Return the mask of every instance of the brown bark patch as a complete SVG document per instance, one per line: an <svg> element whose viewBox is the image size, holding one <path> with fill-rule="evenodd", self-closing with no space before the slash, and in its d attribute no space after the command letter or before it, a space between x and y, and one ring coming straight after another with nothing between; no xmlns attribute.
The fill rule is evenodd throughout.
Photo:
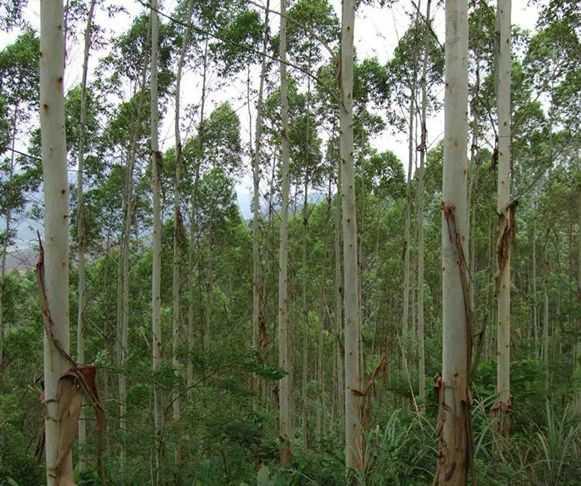
<svg viewBox="0 0 581 486"><path fill-rule="evenodd" d="M55 335L55 325L50 312L45 283L44 250L40 234L37 234L39 245L39 254L36 266L37 280L38 285L45 332L49 340L64 360L72 366L59 379L57 387L58 416L61 426L57 454L57 460L55 468L57 486L67 486L75 484L70 471L65 470L66 458L71 450L78 433L78 427L83 395L86 397L95 411L96 419L97 443L97 466L102 482L106 484L104 471L102 465L102 435L105 425L105 417L104 408L99 396L96 384L96 367L92 365L79 365L64 348Z"/></svg>

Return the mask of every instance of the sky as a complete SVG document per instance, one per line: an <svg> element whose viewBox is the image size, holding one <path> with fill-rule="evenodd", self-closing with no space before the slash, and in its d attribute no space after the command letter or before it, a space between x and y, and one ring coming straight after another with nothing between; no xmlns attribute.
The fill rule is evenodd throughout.
<svg viewBox="0 0 581 486"><path fill-rule="evenodd" d="M388 8L363 6L357 11L355 25L355 47L359 58L375 56L383 64L390 59L399 40L409 26L409 12L414 8L410 0L403 0ZM242 129L241 136L244 143L249 140L251 127L246 99L246 72L240 77L218 91L210 94L208 112L219 103L229 101L240 116ZM98 13L96 21L108 30L106 35L111 38L123 32L129 25L131 16L136 15L144 9L136 0L106 0L108 4L114 3L123 5L129 11L110 20L102 11ZM83 39L80 37L68 47L68 57L65 72L65 90L80 83L83 46ZM407 142L405 134L395 134L387 130L373 140L373 146L379 150L391 150L404 162L407 158ZM527 0L512 0L512 23L533 31L536 21L536 9L527 5ZM184 105L199 103L201 80L198 73L189 72L184 79L182 97ZM244 216L249 217L251 194L251 177L248 173L237 182L236 189L239 205ZM173 107L171 99L168 111L160 129L160 141L164 149L173 145ZM24 216L18 223L17 246L29 246L35 224ZM428 144L433 147L443 135L443 112L428 121ZM30 0L25 12L25 19L38 31L40 23L40 0ZM442 8L435 10L433 28L443 45L444 36L444 13ZM0 49L14 41L19 32L0 32ZM99 59L105 52L92 52L89 81ZM161 1L163 11L169 13L173 11L175 0ZM331 0L339 19L341 15L341 0ZM272 31L277 33L279 20L278 16L271 16ZM26 151L26 140L18 140L16 145L19 150ZM256 90L258 81L258 68L251 71ZM219 81L214 72L209 79L210 88ZM273 10L279 10L279 0L273 0L270 5ZM255 114L251 108L251 116L255 121ZM443 88L439 95L443 98Z"/></svg>

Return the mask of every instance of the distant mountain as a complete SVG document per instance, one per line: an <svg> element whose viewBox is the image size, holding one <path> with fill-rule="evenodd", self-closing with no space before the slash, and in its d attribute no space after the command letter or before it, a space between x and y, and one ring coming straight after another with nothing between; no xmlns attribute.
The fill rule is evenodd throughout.
<svg viewBox="0 0 581 486"><path fill-rule="evenodd" d="M16 271L20 272L33 269L36 263L37 253L35 249L31 248L21 248L12 250L7 253L6 268L7 272Z"/></svg>

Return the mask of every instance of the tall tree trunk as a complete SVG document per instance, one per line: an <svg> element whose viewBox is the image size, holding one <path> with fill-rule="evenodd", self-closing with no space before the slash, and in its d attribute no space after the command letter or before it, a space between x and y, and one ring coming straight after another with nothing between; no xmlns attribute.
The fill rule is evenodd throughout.
<svg viewBox="0 0 581 486"><path fill-rule="evenodd" d="M427 0L425 21L426 25L423 32L424 40L424 46L421 85L421 121L420 164L418 174L417 199L418 250L417 297L418 354L418 382L420 403L424 406L426 401L426 379L425 348L424 344L425 334L424 301L424 173L427 148L427 107L428 103L427 82L427 73L429 61L429 55L428 51L430 35L428 31L430 24L430 16L431 0Z"/></svg>
<svg viewBox="0 0 581 486"><path fill-rule="evenodd" d="M77 325L77 362L85 363L84 327L84 313L86 305L86 236L84 224L84 190L83 186L84 180L85 136L86 129L87 95L87 78L94 13L96 0L91 0L88 13L84 37L84 47L83 66L81 86L80 129L78 149L77 194L78 201L77 218L77 235L79 248L78 261L78 302ZM86 443L86 424L84 411L82 409L79 424L78 442L79 446L79 470L82 474L85 468L84 451Z"/></svg>
<svg viewBox="0 0 581 486"><path fill-rule="evenodd" d="M181 323L181 284L182 278L181 274L182 256L181 250L183 235L183 227L181 213L181 192L183 157L180 122L181 110L181 84L186 55L191 41L193 26L191 18L193 7L193 0L189 0L186 8L188 24L179 56L176 79L174 133L175 139L175 152L176 156L175 165L175 185L174 196L175 200L174 219L173 264L172 286L173 302L172 345L172 366L176 372L181 372L178 351L182 334ZM179 423L181 416L181 403L179 390L173 398L172 409L172 416L175 423ZM175 458L177 464L181 463L181 448L179 442L176 447ZM185 340L189 341L191 336L187 335ZM187 361L192 361L189 355Z"/></svg>
<svg viewBox="0 0 581 486"><path fill-rule="evenodd" d="M342 22L340 76L340 148L342 179L342 220L343 242L344 276L345 355L345 451L347 468L363 471L365 464L362 423L361 372L360 344L361 314L358 287L358 261L356 207L353 166L353 76L355 4L353 0L342 0Z"/></svg>
<svg viewBox="0 0 581 486"><path fill-rule="evenodd" d="M261 221L260 202L260 165L262 153L263 118L263 104L265 80L267 73L267 54L269 38L268 26L270 9L270 0L266 0L265 27L263 36L262 57L259 84L257 106L255 138L252 161L253 193L252 207L253 215L252 229L253 281L253 305L252 318L253 346L258 352L261 359L266 343L266 336L263 336L266 326L264 319L264 305L262 301L264 297L262 267L260 252L260 225ZM260 388L260 380L255 377L253 385L256 394Z"/></svg>
<svg viewBox="0 0 581 486"><path fill-rule="evenodd" d="M152 357L154 374L158 372L161 362L161 296L160 292L161 278L161 233L162 229L161 214L161 197L160 174L162 160L158 142L158 126L159 122L158 101L158 59L159 37L159 19L156 11L158 6L157 0L151 0L151 75L150 79L151 105L151 160L153 204L152 270ZM159 484L161 475L160 469L161 465L160 459L162 444L162 416L161 399L158 387L154 382L153 390L154 404L154 431L155 435L154 454L154 465L155 469L153 480L154 485Z"/></svg>
<svg viewBox="0 0 581 486"><path fill-rule="evenodd" d="M403 300L402 317L401 346L402 364L406 381L410 383L409 361L408 363L409 348L412 342L410 335L410 320L409 316L410 306L411 241L411 193L412 177L414 154L414 139L413 135L414 131L415 107L415 81L414 85L411 89L410 95L409 116L408 125L409 129L408 142L408 165L406 189L406 205L404 235L404 265Z"/></svg>
<svg viewBox="0 0 581 486"><path fill-rule="evenodd" d="M40 57L40 107L41 141L43 168L45 215L45 282L48 308L54 323L54 337L65 351L69 353L69 306L68 291L69 272L68 232L65 227L69 220L65 127L64 97L63 88L65 48L63 33L63 0L53 0L41 2ZM58 463L58 447L62 424L59 418L60 397L57 391L59 379L69 366L65 358L59 351L52 340L44 333L44 377L46 474L48 486L58 486L66 481L73 483L72 458L70 453Z"/></svg>
<svg viewBox="0 0 581 486"><path fill-rule="evenodd" d="M286 10L287 0L281 0L281 15L279 41L280 75L281 121L281 139L282 199L280 235L278 298L279 344L279 367L288 374L280 380L279 393L279 432L281 443L280 459L282 465L288 465L291 458L290 440L292 435L291 396L291 384L292 368L290 355L288 301L288 221L289 199L289 156L288 105L287 52L287 27Z"/></svg>
<svg viewBox="0 0 581 486"><path fill-rule="evenodd" d="M334 247L335 269L335 325L336 333L335 346L337 377L335 391L337 395L337 406L339 421L340 424L344 420L345 402L345 392L344 381L345 377L344 360L344 346L343 293L342 240L342 212L341 173L342 169L338 159L337 164L337 191L335 205L335 232Z"/></svg>
<svg viewBox="0 0 581 486"><path fill-rule="evenodd" d="M493 409L497 419L497 430L503 435L508 435L510 431L511 398L510 389L510 334L511 330L510 313L511 267L511 250L514 231L514 211L510 202L511 184L511 72L512 68L511 49L511 0L499 0L496 17L497 63L496 80L498 125L498 183L497 212L499 220L498 228L499 232L497 243L497 303L498 307L497 324L497 402Z"/></svg>
<svg viewBox="0 0 581 486"><path fill-rule="evenodd" d="M303 444L306 449L310 447L309 414L310 403L308 395L309 369L309 326L308 287L307 283L308 261L308 174L306 174L304 181L303 215L302 268L302 303L303 325L303 337L302 356L303 360L302 367L302 390L301 392L303 404L302 410L303 418ZM306 144L308 149L308 140Z"/></svg>
<svg viewBox="0 0 581 486"><path fill-rule="evenodd" d="M443 188L442 247L443 371L438 386L440 407L439 414L439 451L436 484L465 486L471 463L472 441L470 407L470 380L469 371L471 360L471 335L469 283L466 266L467 244L467 160L466 156L467 114L468 16L466 0L446 0L445 103L445 126Z"/></svg>

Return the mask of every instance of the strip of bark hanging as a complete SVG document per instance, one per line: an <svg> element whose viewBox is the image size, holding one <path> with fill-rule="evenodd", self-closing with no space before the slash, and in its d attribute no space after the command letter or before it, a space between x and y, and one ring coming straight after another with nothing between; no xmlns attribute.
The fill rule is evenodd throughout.
<svg viewBox="0 0 581 486"><path fill-rule="evenodd" d="M467 386L470 386L470 369L472 350L472 310L470 302L470 280L466 258L464 252L461 238L457 230L457 226L455 216L455 207L452 205L443 205L443 211L447 226L449 238L456 250L459 275L462 287L463 301L466 319L465 319L467 346Z"/></svg>
<svg viewBox="0 0 581 486"><path fill-rule="evenodd" d="M500 278L506 267L510 253L510 247L516 235L516 222L515 215L518 202L519 201L515 200L508 205L504 211L499 214L498 226L499 234L497 241L497 258L498 268L495 277L496 292L498 293Z"/></svg>
<svg viewBox="0 0 581 486"><path fill-rule="evenodd" d="M37 282L39 289L41 309L43 317L44 327L47 337L60 354L71 366L59 379L57 388L58 418L61 423L61 430L57 452L56 473L56 486L62 486L75 485L71 478L63 477L63 468L64 462L70 451L77 435L83 393L88 399L95 411L96 419L97 443L97 466L102 482L106 484L102 461L102 435L105 425L105 415L103 406L96 387L96 367L92 365L79 365L64 348L55 335L54 329L55 325L50 312L45 283L44 249L40 235L38 232L39 253L36 265Z"/></svg>
<svg viewBox="0 0 581 486"><path fill-rule="evenodd" d="M364 429L367 429L371 414L371 395L375 387L376 382L378 378L387 374L387 355L383 353L378 364L371 374L365 387L364 390L358 390L352 389L352 393L363 398L362 411L362 424Z"/></svg>
<svg viewBox="0 0 581 486"><path fill-rule="evenodd" d="M464 408L463 412L465 422L463 428L466 432L466 447L465 464L468 471L472 470L472 458L473 454L472 447L471 406L471 397L470 390L471 376L470 372L472 351L472 310L470 300L470 281L467 263L463 248L461 236L458 232L455 216L455 206L443 204L443 212L448 232L448 236L456 252L456 258L462 290L465 316L466 354L466 383L456 382L453 387L455 393L461 393L460 402ZM445 387L449 385L440 377L436 383L440 409L437 427L437 434L440 444L439 451L447 447L442 436L443 427L446 416L444 412L450 410L445 401ZM447 479L451 478L454 472L455 462L447 473ZM436 484L440 473L436 473L434 480Z"/></svg>

